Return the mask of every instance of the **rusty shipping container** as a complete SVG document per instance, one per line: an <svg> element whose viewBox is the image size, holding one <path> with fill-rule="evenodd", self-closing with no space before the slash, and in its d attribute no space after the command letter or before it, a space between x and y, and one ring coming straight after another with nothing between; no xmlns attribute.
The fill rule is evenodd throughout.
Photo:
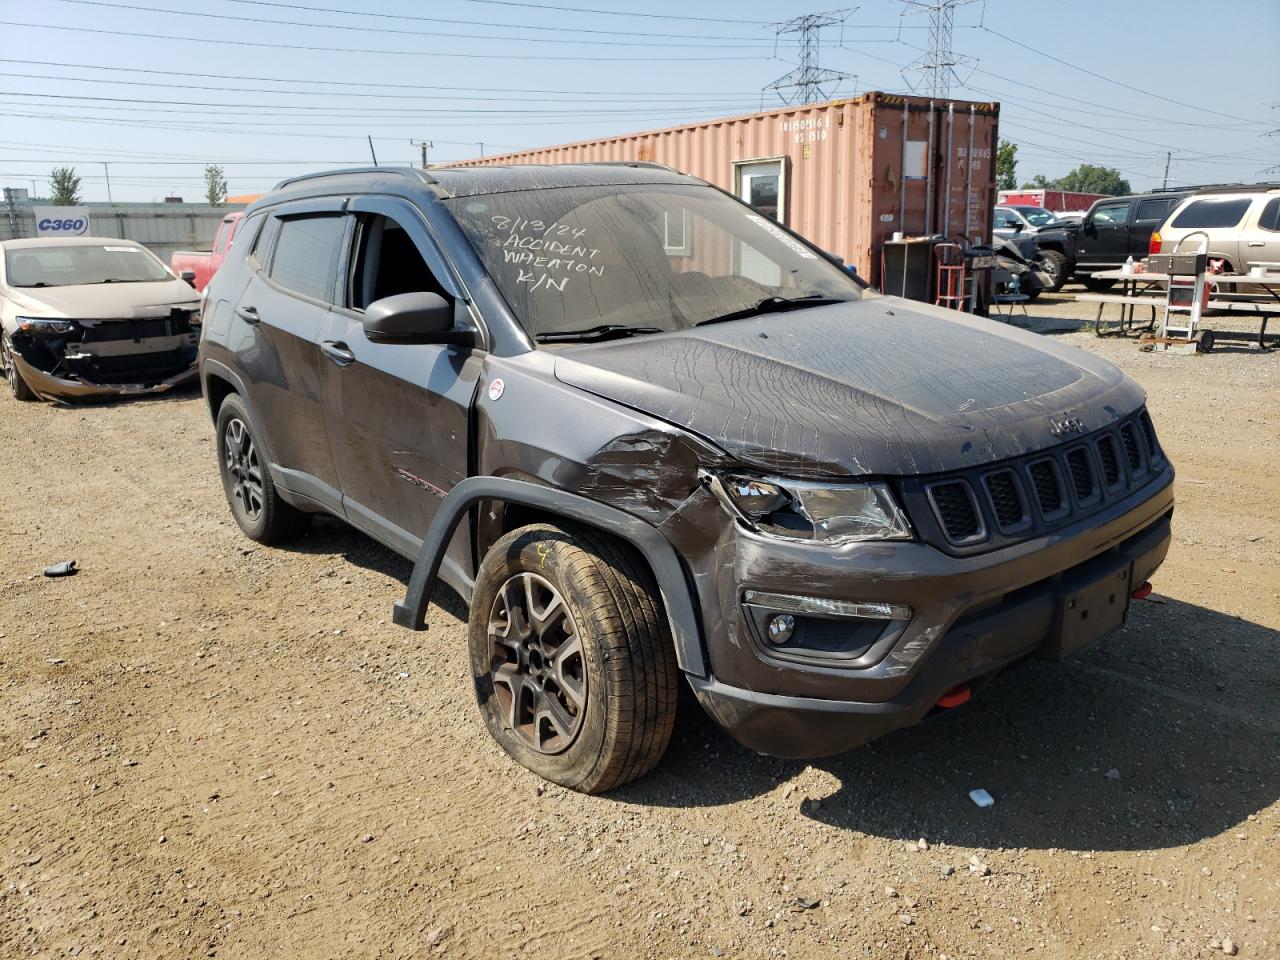
<svg viewBox="0 0 1280 960"><path fill-rule="evenodd" d="M729 191L857 267L860 274L879 283L881 246L898 231L907 236L937 234L989 242L996 194L994 163L998 132L999 104L922 98L870 92L855 98L798 106L639 133L535 149L452 164L465 166L602 161L658 162L703 179Z"/></svg>

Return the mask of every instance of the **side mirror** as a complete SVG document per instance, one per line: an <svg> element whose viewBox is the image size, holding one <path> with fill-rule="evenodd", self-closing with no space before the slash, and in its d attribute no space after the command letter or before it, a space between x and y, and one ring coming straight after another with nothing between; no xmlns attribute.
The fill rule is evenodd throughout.
<svg viewBox="0 0 1280 960"><path fill-rule="evenodd" d="M454 330L452 304L439 294L427 292L411 292L387 297L369 304L365 311L363 326L366 337L372 342L410 344L472 343L474 338L471 330Z"/></svg>
<svg viewBox="0 0 1280 960"><path fill-rule="evenodd" d="M193 287L195 286L196 274L193 270L183 270L180 274L180 279L186 282Z"/></svg>
<svg viewBox="0 0 1280 960"><path fill-rule="evenodd" d="M1015 221L1009 224L1014 232L1018 233L1022 232L1024 228L1024 224L1019 221Z"/></svg>

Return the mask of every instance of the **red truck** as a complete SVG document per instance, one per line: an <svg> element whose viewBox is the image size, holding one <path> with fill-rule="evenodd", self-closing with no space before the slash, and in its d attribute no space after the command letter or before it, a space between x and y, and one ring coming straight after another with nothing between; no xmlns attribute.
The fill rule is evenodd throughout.
<svg viewBox="0 0 1280 960"><path fill-rule="evenodd" d="M1057 214L1068 213L1082 213L1088 210L1096 200L1103 199L1105 195L1066 191L1027 188L1018 190L1004 190L998 192L998 204L1006 206L1039 206Z"/></svg>
<svg viewBox="0 0 1280 960"><path fill-rule="evenodd" d="M226 214L220 224L209 252L195 251L177 251L172 254L170 266L175 275L188 281L197 291L203 291L220 267L233 241L239 225L243 217L242 210Z"/></svg>

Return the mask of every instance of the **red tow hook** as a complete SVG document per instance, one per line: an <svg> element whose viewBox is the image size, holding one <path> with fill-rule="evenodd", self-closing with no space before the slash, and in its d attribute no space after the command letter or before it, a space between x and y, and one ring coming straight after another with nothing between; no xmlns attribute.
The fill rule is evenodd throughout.
<svg viewBox="0 0 1280 960"><path fill-rule="evenodd" d="M937 701L935 706L946 709L957 707L969 701L972 693L971 688L966 683L947 690Z"/></svg>
<svg viewBox="0 0 1280 960"><path fill-rule="evenodd" d="M1152 585L1149 581L1145 581L1139 586L1131 592L1131 599L1140 600L1147 598L1153 591Z"/></svg>

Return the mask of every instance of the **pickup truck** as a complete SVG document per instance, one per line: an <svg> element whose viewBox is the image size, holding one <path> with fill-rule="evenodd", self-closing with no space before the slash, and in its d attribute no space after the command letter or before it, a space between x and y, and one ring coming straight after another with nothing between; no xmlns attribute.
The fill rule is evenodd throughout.
<svg viewBox="0 0 1280 960"><path fill-rule="evenodd" d="M1056 293L1075 272L1076 231L1078 224L1060 219L1044 207L1013 205L999 205L995 208L993 233L996 237L1016 242L1026 237L1034 238L1035 247L1052 282L1045 290Z"/></svg>
<svg viewBox="0 0 1280 960"><path fill-rule="evenodd" d="M176 251L171 255L170 267L175 275L187 281L198 291L203 291L220 267L234 239L239 224L244 216L241 210L226 215L220 224L213 243L211 251Z"/></svg>
<svg viewBox="0 0 1280 960"><path fill-rule="evenodd" d="M1191 191L1167 191L1158 193L1111 197L1095 202L1083 219L1076 233L1075 277L1093 292L1103 291L1114 285L1114 280L1092 278L1092 273L1121 267L1130 256L1136 261L1148 256L1151 235Z"/></svg>

